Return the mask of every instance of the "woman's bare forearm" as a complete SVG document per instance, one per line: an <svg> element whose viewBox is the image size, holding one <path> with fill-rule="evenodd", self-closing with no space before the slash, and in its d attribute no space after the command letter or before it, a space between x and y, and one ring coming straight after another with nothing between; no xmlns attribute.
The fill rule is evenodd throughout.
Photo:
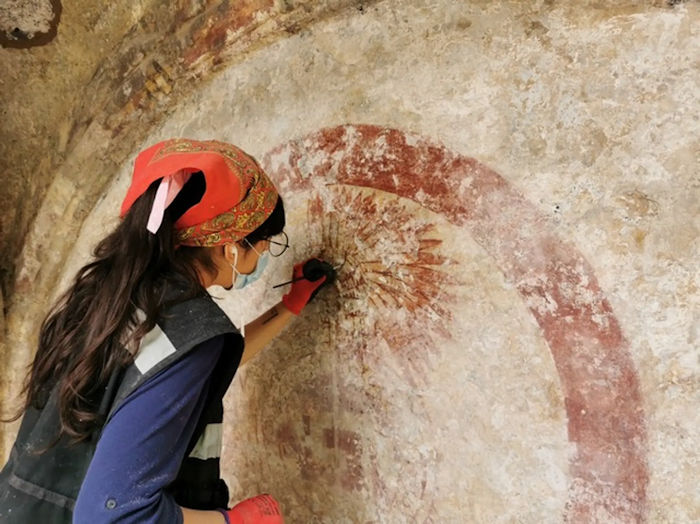
<svg viewBox="0 0 700 524"><path fill-rule="evenodd" d="M278 335L294 316L281 301L251 322L245 326L245 343L244 352L241 361L241 365L245 363L252 358L271 341L274 337Z"/></svg>
<svg viewBox="0 0 700 524"><path fill-rule="evenodd" d="M226 521L222 513L215 511L207 511L195 510L182 507L183 520L183 524L225 524Z"/></svg>

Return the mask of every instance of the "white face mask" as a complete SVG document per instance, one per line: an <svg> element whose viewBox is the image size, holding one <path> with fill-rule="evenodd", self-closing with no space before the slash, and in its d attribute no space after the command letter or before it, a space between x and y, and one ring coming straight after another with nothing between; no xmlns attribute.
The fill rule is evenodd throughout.
<svg viewBox="0 0 700 524"><path fill-rule="evenodd" d="M231 265L235 276L231 286L235 289L241 289L259 279L266 267L269 261L269 253L267 252L261 254L249 243L250 246L259 257L255 268L253 272L249 274L241 274L236 268L238 256L238 252L237 248L234 248L234 263Z"/></svg>

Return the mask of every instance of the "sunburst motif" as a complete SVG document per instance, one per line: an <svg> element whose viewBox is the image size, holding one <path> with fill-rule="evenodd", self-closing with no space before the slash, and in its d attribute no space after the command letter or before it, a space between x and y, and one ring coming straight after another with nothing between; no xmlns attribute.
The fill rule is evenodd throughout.
<svg viewBox="0 0 700 524"><path fill-rule="evenodd" d="M338 324L335 333L342 333L356 342L353 346L367 346L366 341L383 339L406 372L406 379L412 382L425 374L426 360L435 344L434 334L449 338L452 316L448 304L455 301L451 291L458 282L450 273L449 266L457 263L438 253L443 240L438 238L436 227L412 211L397 197L372 191L342 186L331 186L327 195L316 195L309 201L307 215L312 239L318 239L321 256L329 260L346 260L337 282L341 315L332 321ZM355 347L361 359L368 364L379 358L377 352Z"/></svg>

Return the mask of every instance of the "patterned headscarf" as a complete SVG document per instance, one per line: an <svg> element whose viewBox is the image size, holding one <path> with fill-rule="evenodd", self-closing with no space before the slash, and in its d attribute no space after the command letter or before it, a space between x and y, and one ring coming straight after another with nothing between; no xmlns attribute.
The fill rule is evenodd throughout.
<svg viewBox="0 0 700 524"><path fill-rule="evenodd" d="M176 243L180 245L211 247L240 240L256 229L270 216L277 202L278 193L271 181L253 158L233 145L213 140L203 141L184 139L171 139L156 144L141 152L136 158L131 185L122 204L120 216L124 217L136 199L143 194L154 181L161 179L147 227L154 234L160 226L164 212L192 174L201 171L205 177L206 189L201 201L187 210L175 223Z"/></svg>

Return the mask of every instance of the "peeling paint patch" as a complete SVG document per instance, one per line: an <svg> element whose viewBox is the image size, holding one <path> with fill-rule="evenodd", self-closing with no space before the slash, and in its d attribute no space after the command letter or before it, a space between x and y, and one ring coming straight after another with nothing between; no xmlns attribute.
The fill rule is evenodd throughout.
<svg viewBox="0 0 700 524"><path fill-rule="evenodd" d="M56 36L62 10L61 0L36 0L28 1L6 0L0 7L0 46L8 48L26 48L44 45L52 41Z"/></svg>
<svg viewBox="0 0 700 524"><path fill-rule="evenodd" d="M211 60L216 61L217 56L229 43L237 38L241 32L250 30L251 25L260 14L270 10L274 7L272 0L246 0L234 2L223 2L217 6L216 12L204 19L191 35L192 45L184 54L183 61L187 68L203 57L208 56Z"/></svg>

